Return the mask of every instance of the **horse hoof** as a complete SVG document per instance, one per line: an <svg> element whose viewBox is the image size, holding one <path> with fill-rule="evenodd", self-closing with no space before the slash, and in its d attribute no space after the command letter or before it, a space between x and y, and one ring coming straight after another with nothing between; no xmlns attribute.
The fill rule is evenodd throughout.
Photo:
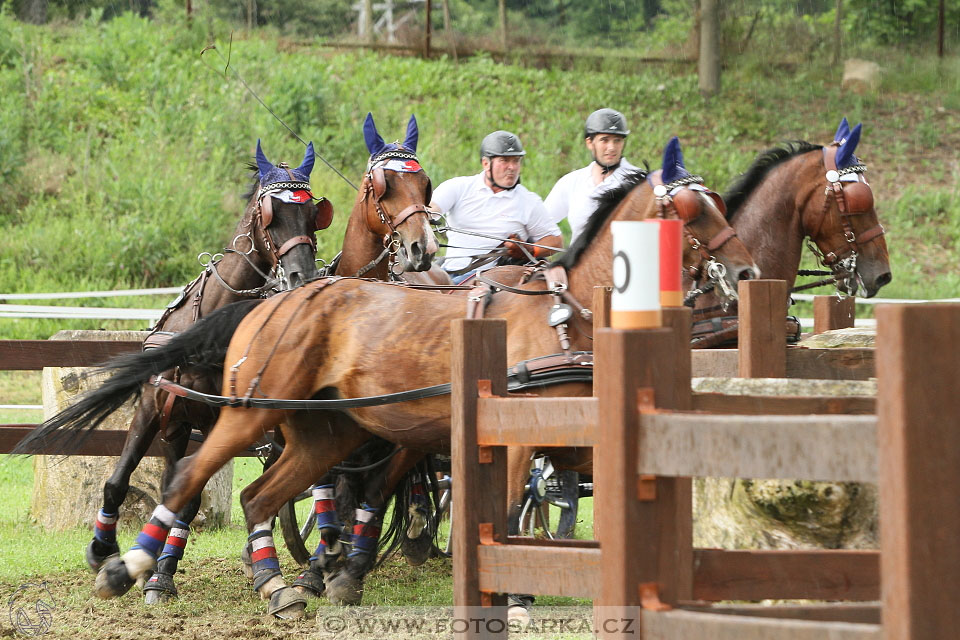
<svg viewBox="0 0 960 640"><path fill-rule="evenodd" d="M170 601L176 598L178 594L172 575L163 573L154 573L147 581L143 588L145 603L151 605Z"/></svg>
<svg viewBox="0 0 960 640"><path fill-rule="evenodd" d="M98 572L107 558L120 553L119 545L116 543L105 543L94 538L87 547L85 554L85 558L88 565L92 571Z"/></svg>
<svg viewBox="0 0 960 640"><path fill-rule="evenodd" d="M363 581L359 579L354 578L343 572L340 572L328 580L326 586L326 597L334 604L340 606L360 605L363 593Z"/></svg>
<svg viewBox="0 0 960 640"><path fill-rule="evenodd" d="M301 593L318 598L323 596L325 591L326 587L323 575L319 572L312 569L306 569L293 581L292 585L294 589Z"/></svg>
<svg viewBox="0 0 960 640"><path fill-rule="evenodd" d="M252 580L254 576L254 570L253 572L251 553L248 545L245 544L240 554L241 562L241 570L248 579Z"/></svg>
<svg viewBox="0 0 960 640"><path fill-rule="evenodd" d="M401 543L401 552L408 564L412 566L419 566L423 564L431 557L433 549L433 538L426 530L422 530L418 537L413 537L403 536Z"/></svg>
<svg viewBox="0 0 960 640"><path fill-rule="evenodd" d="M305 598L295 590L289 587L282 587L271 594L269 601L268 614L280 619L291 620L299 619L303 617L307 602Z"/></svg>
<svg viewBox="0 0 960 640"><path fill-rule="evenodd" d="M96 577L94 589L95 595L100 598L105 599L116 597L123 595L135 584L136 580L129 575L125 564L118 554L105 560Z"/></svg>

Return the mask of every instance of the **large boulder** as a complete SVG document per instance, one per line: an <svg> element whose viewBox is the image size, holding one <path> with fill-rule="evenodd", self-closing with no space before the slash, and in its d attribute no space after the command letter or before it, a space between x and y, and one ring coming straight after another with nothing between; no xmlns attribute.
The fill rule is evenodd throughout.
<svg viewBox="0 0 960 640"><path fill-rule="evenodd" d="M734 549L875 548L878 544L877 520L878 516L877 490L876 485L844 482L816 482L788 479L697 478L694 483L694 545L698 547ZM698 378L693 380L693 391L745 395L875 396L876 381L805 380L801 379Z"/></svg>
<svg viewBox="0 0 960 640"><path fill-rule="evenodd" d="M830 330L819 334L805 334L798 343L802 346L810 348L852 348L875 347L876 329L871 327L852 327L848 328Z"/></svg>
<svg viewBox="0 0 960 640"><path fill-rule="evenodd" d="M45 528L60 530L82 525L91 526L102 503L103 485L112 472L119 459L115 456L35 456L34 461L34 484L31 506L32 517ZM131 477L129 493L120 511L120 524L139 528L146 521L161 499L161 477L165 466L162 458L146 457ZM66 408L85 392L97 388L106 378L105 374L89 375L87 369L75 367L48 367L43 370L43 399L45 420ZM211 478L203 492L201 510L194 522L196 526L217 526L229 523L231 507L232 467L231 462ZM57 340L92 340L143 341L147 332L121 331L61 331L51 338ZM108 418L98 429L127 429L134 413L134 403L128 403Z"/></svg>
<svg viewBox="0 0 960 640"><path fill-rule="evenodd" d="M857 59L849 59L845 61L842 83L842 88L848 90L858 93L874 93L879 89L881 68L877 63L869 61Z"/></svg>

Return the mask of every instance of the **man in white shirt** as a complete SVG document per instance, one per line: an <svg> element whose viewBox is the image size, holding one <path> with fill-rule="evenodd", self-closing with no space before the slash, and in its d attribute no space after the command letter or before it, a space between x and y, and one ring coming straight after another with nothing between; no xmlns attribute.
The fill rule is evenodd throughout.
<svg viewBox="0 0 960 640"><path fill-rule="evenodd" d="M621 184L625 176L638 169L622 157L627 135L630 133L624 115L613 109L604 108L591 113L586 120L584 133L585 145L594 159L588 166L569 173L559 179L545 200L545 205L551 220L556 223L566 217L571 227L571 243L579 236L596 207L595 198L604 192Z"/></svg>
<svg viewBox="0 0 960 640"><path fill-rule="evenodd" d="M453 178L442 183L434 191L430 207L446 213L448 227L454 228L448 232L448 247L443 267L457 283L470 275L462 271L469 268L473 257L483 255L501 246L508 248L510 257L523 259L527 257L519 245L509 240L537 243L540 247L525 247L532 256L541 258L554 252L546 247L562 248L562 236L558 225L549 218L541 198L520 184L522 161L525 152L517 136L507 131L495 131L484 138L481 144L481 174ZM497 265L495 260L468 270L481 271ZM472 235L454 230L460 229L483 235Z"/></svg>

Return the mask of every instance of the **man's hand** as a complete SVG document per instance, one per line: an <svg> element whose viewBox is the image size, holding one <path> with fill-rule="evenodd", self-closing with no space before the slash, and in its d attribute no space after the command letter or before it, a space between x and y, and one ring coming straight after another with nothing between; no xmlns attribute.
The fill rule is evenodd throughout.
<svg viewBox="0 0 960 640"><path fill-rule="evenodd" d="M524 260L529 260L528 256L516 241L522 240L515 234L510 236L504 243L504 247L507 249L509 257Z"/></svg>

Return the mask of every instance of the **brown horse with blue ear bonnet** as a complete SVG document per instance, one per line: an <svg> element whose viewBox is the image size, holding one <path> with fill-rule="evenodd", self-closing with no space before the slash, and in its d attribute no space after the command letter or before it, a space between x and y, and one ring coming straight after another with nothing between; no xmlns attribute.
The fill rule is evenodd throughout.
<svg viewBox="0 0 960 640"><path fill-rule="evenodd" d="M162 344L173 335L184 331L216 310L232 303L253 298L252 305L282 284L291 288L317 276L314 232L327 228L332 220L333 210L328 200L312 198L309 181L314 163L314 149L309 143L300 166L290 170L285 163L275 166L266 159L258 139L256 153L257 175L247 207L222 258L208 263L200 277L186 287L180 297L170 305L146 341L146 349ZM125 445L112 474L103 486L103 502L94 522L94 537L86 549L87 564L96 572L107 557L119 552L115 529L120 507L128 493L130 477L157 434L161 433L167 469L161 484L166 487L176 462L184 456L192 428L207 432L217 417L216 409L174 400L174 395L146 384L130 425ZM148 604L177 594L173 579L192 522L201 505L199 492L177 515L177 523L162 553L154 577L144 587ZM162 374L169 379L178 379L182 385L200 391L219 392L220 372L205 371L183 366Z"/></svg>
<svg viewBox="0 0 960 640"><path fill-rule="evenodd" d="M763 278L784 279L791 288L796 279L805 239L819 261L837 276L837 289L849 295L861 294L870 298L892 280L887 249L875 207L873 193L864 175L867 167L853 154L861 137L862 124L851 129L844 117L835 134L833 142L825 147L801 141L791 142L761 153L748 170L730 186L724 196L728 209L728 219L757 261ZM699 306L709 306L711 301L698 301Z"/></svg>
<svg viewBox="0 0 960 640"><path fill-rule="evenodd" d="M377 130L372 114L368 113L363 125L364 139L370 155L364 177L347 226L342 249L335 271L336 275L373 277L382 280L395 279L400 270L397 266L402 260L409 263L413 271L427 271L438 248L430 224L427 210L432 194L431 181L422 168L416 155L419 133L416 118L411 114L403 143L385 143Z"/></svg>

